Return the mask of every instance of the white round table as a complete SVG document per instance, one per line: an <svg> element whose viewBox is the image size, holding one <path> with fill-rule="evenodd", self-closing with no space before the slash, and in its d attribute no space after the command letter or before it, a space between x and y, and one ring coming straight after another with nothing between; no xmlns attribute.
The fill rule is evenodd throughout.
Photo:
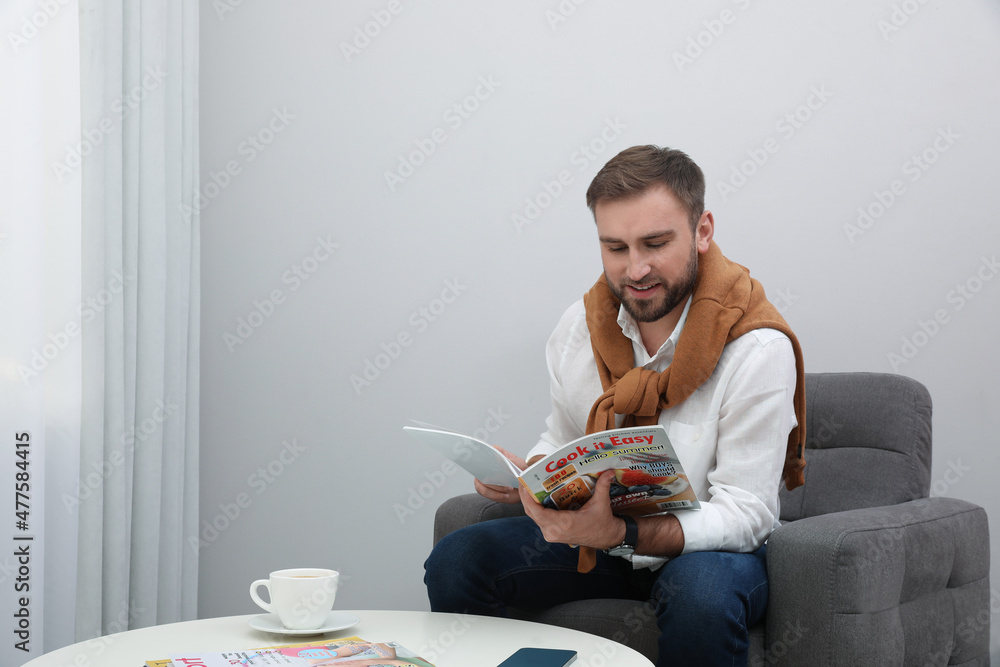
<svg viewBox="0 0 1000 667"><path fill-rule="evenodd" d="M470 615L409 611L345 610L361 619L357 625L341 631L305 637L268 633L251 628L249 622L255 615L224 617L175 623L134 630L90 640L59 649L29 661L24 667L64 667L68 665L94 667L141 667L148 660L168 658L171 653L233 650L326 640L338 637L357 636L369 641L396 641L438 667L495 667L520 647L542 647L574 649L579 655L572 667L651 667L652 663L633 649L598 636L554 626L515 620Z"/></svg>

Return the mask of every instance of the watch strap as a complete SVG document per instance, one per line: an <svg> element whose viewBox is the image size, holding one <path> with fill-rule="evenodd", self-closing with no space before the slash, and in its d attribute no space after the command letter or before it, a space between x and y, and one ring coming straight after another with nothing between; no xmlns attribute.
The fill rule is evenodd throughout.
<svg viewBox="0 0 1000 667"><path fill-rule="evenodd" d="M626 515L615 515L617 516L625 521L626 529L625 535L621 546L626 546L635 549L637 545L638 535L638 526L636 521L632 516Z"/></svg>
<svg viewBox="0 0 1000 667"><path fill-rule="evenodd" d="M625 515L614 515L625 522L626 530L622 543L606 550L606 553L613 556L627 556L633 554L636 550L638 535L638 525L633 517Z"/></svg>

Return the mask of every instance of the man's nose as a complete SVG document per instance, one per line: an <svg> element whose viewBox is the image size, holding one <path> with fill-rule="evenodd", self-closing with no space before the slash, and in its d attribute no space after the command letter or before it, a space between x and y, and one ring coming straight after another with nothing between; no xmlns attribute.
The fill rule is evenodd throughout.
<svg viewBox="0 0 1000 667"><path fill-rule="evenodd" d="M630 253L627 271L628 278L632 281L639 281L645 277L650 271L650 267L648 261L643 253L637 250L630 251Z"/></svg>

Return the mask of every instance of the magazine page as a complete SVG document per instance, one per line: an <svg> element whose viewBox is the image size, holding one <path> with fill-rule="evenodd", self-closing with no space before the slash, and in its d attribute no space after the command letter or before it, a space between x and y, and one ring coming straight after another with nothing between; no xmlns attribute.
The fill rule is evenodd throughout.
<svg viewBox="0 0 1000 667"><path fill-rule="evenodd" d="M521 482L543 506L555 509L576 509L590 499L600 472L611 469L616 472L610 491L612 509L616 513L637 516L656 514L685 509L700 509L700 504L663 427L656 425L618 429L591 434L565 445L553 454L535 463L522 473Z"/></svg>
<svg viewBox="0 0 1000 667"><path fill-rule="evenodd" d="M403 430L462 467L483 483L517 487L517 477L521 472L504 455L493 446L472 437L444 429L410 426L405 426Z"/></svg>
<svg viewBox="0 0 1000 667"><path fill-rule="evenodd" d="M314 644L209 653L174 654L170 656L173 667L248 667L283 665L298 667L323 667L327 666L360 667L367 665L410 667L435 667L396 642L373 643L358 639L351 638Z"/></svg>

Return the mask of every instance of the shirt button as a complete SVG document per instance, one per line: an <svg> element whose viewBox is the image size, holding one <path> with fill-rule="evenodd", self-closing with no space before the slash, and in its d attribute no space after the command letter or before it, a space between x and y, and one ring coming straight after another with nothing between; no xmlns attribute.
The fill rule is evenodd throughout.
<svg viewBox="0 0 1000 667"><path fill-rule="evenodd" d="M699 440L700 436L700 433L695 433L693 437L693 438L695 441Z"/></svg>

